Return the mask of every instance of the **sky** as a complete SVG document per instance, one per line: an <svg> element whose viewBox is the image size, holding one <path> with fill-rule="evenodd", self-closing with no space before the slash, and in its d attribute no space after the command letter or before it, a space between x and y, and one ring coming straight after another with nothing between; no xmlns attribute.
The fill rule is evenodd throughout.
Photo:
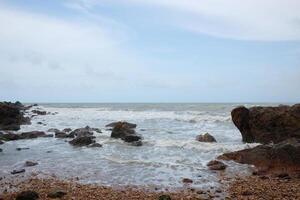
<svg viewBox="0 0 300 200"><path fill-rule="evenodd" d="M0 100L30 102L300 102L300 0L295 0L165 0L18 0L0 0Z"/></svg>

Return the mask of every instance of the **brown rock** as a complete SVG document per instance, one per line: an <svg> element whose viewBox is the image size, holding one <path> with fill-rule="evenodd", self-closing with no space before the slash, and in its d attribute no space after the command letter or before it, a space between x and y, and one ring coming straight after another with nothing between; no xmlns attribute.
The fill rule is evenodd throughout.
<svg viewBox="0 0 300 200"><path fill-rule="evenodd" d="M35 200L39 199L39 196L37 192L33 191L24 191L22 192L17 195L16 200Z"/></svg>
<svg viewBox="0 0 300 200"><path fill-rule="evenodd" d="M184 183L193 183L193 180L192 180L188 178L183 178L182 181Z"/></svg>
<svg viewBox="0 0 300 200"><path fill-rule="evenodd" d="M197 136L196 140L200 142L212 142L210 143L214 142L217 142L213 136L208 133L203 134L205 135L201 135Z"/></svg>
<svg viewBox="0 0 300 200"><path fill-rule="evenodd" d="M227 167L227 165L226 165L220 161L214 160L210 161L208 164L207 162L207 166L208 166L210 170L225 170Z"/></svg>
<svg viewBox="0 0 300 200"><path fill-rule="evenodd" d="M74 146L87 146L91 144L95 143L94 136L84 136L82 137L78 137L70 141L69 143Z"/></svg>

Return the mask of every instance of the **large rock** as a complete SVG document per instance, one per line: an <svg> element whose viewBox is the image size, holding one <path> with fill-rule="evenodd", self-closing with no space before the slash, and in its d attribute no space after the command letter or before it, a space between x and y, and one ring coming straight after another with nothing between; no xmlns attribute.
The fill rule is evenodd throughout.
<svg viewBox="0 0 300 200"><path fill-rule="evenodd" d="M91 136L95 133L92 132L96 131L95 132L101 133L101 130L97 128L92 128L88 126L84 127L86 128L80 128L76 129L70 133L70 136L73 137Z"/></svg>
<svg viewBox="0 0 300 200"><path fill-rule="evenodd" d="M132 129L136 128L138 126L135 124L124 121L120 121L118 122L113 122L109 124L106 125L106 127L112 127L113 128L117 125L121 123Z"/></svg>
<svg viewBox="0 0 300 200"><path fill-rule="evenodd" d="M208 133L203 134L205 135L200 135L196 137L196 140L200 142L207 142L212 143L213 142L217 142L215 138L211 135Z"/></svg>
<svg viewBox="0 0 300 200"><path fill-rule="evenodd" d="M80 137L77 137L74 139L68 142L72 145L75 146L79 146L79 147L83 146L87 146L91 144L95 143L94 136L84 136Z"/></svg>
<svg viewBox="0 0 300 200"><path fill-rule="evenodd" d="M20 129L20 125L25 124L30 124L30 120L28 117L24 117L23 110L27 109L19 102L14 103L6 102L0 102L0 130L18 130Z"/></svg>
<svg viewBox="0 0 300 200"><path fill-rule="evenodd" d="M117 122L119 123L115 124L113 129L112 130L111 137L114 138L119 138L125 141L126 142L133 143L137 143L137 142L142 140L142 137L136 133L134 129L136 126L137 125L133 126L133 124L126 122ZM138 143L141 144L143 143ZM141 145L136 145L139 146Z"/></svg>
<svg viewBox="0 0 300 200"><path fill-rule="evenodd" d="M256 142L265 144L270 142L277 143L293 137L300 138L300 103L292 106L264 107L253 107L249 109L245 107L239 107L232 110L231 114L233 122L240 131L242 135L243 141L249 143Z"/></svg>
<svg viewBox="0 0 300 200"><path fill-rule="evenodd" d="M226 153L218 157L221 159L228 160L233 160L240 163L244 164L248 164L255 165L258 169L271 171L275 171L279 170L280 171L284 170L291 171L295 171L300 170L300 139L293 138L286 140L276 144L260 145L253 148L241 150L236 152Z"/></svg>

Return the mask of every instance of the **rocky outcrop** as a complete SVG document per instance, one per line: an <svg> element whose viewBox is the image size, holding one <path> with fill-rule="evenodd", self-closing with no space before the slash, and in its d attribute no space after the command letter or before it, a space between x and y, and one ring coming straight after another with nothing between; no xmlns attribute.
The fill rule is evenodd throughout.
<svg viewBox="0 0 300 200"><path fill-rule="evenodd" d="M256 142L266 144L271 142L278 143L285 140L289 138L300 138L300 103L292 106L264 107L253 107L249 109L245 107L239 107L232 110L231 114L233 122L240 131L242 135L243 141L249 143Z"/></svg>
<svg viewBox="0 0 300 200"><path fill-rule="evenodd" d="M81 137L76 137L76 138L68 142L71 144L71 145L80 147L85 146L91 145L91 144L95 143L95 139L94 141L95 137L93 136L79 136Z"/></svg>
<svg viewBox="0 0 300 200"><path fill-rule="evenodd" d="M260 145L253 148L241 150L236 152L226 153L218 157L221 159L228 160L233 160L239 163L255 165L259 170L270 171L270 172L275 171L300 171L300 139L292 138L293 139L288 139L277 144L264 145Z"/></svg>
<svg viewBox="0 0 300 200"><path fill-rule="evenodd" d="M135 127L137 126L132 126L132 124L125 122L118 122L114 127L112 131L111 136L113 138L119 138L125 141L126 142L130 142L128 143L139 141L143 140L142 139L142 137L135 132L134 128L131 127Z"/></svg>
<svg viewBox="0 0 300 200"><path fill-rule="evenodd" d="M14 103L6 102L0 102L0 130L18 130L20 129L20 125L25 124L30 124L30 120L28 117L24 117L23 110L25 110L27 108L24 106L19 102Z"/></svg>
<svg viewBox="0 0 300 200"><path fill-rule="evenodd" d="M200 142L207 142L212 143L213 142L217 142L215 138L211 135L208 133L203 134L205 135L200 135L196 137L196 140Z"/></svg>

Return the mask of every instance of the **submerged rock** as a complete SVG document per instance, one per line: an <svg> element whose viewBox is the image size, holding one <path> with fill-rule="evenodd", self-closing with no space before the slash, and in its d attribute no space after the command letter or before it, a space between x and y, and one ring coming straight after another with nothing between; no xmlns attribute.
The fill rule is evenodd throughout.
<svg viewBox="0 0 300 200"><path fill-rule="evenodd" d="M22 147L16 148L17 151L25 150L29 150L31 148L25 147L20 148Z"/></svg>
<svg viewBox="0 0 300 200"><path fill-rule="evenodd" d="M292 138L281 142L277 144L265 145L260 145L253 148L241 150L236 152L226 153L218 157L221 159L228 160L233 160L239 163L255 165L258 169L266 171L295 171L300 170L300 139Z"/></svg>
<svg viewBox="0 0 300 200"><path fill-rule="evenodd" d="M22 192L17 195L16 200L35 200L39 199L39 196L37 192L33 191L24 191Z"/></svg>
<svg viewBox="0 0 300 200"><path fill-rule="evenodd" d="M211 135L208 133L203 134L205 135L200 135L196 137L196 140L200 142L208 142L212 143L213 142L217 142L215 138Z"/></svg>
<svg viewBox="0 0 300 200"><path fill-rule="evenodd" d="M242 135L243 141L249 143L254 142L266 144L271 142L278 143L285 140L293 137L300 138L300 104L296 104L292 106L265 107L253 107L249 109L245 107L241 106L236 108L232 110L231 114L233 122L240 131Z"/></svg>
<svg viewBox="0 0 300 200"><path fill-rule="evenodd" d="M94 136L81 136L83 137L78 137L68 142L72 145L75 146L87 146L91 144L95 143Z"/></svg>
<svg viewBox="0 0 300 200"><path fill-rule="evenodd" d="M24 165L25 167L29 167L33 166L38 165L38 163L33 161L26 161Z"/></svg>
<svg viewBox="0 0 300 200"><path fill-rule="evenodd" d="M24 173L25 171L25 169L16 169L18 170L14 170L10 173L13 175L21 173Z"/></svg>
<svg viewBox="0 0 300 200"><path fill-rule="evenodd" d="M225 170L227 167L227 165L226 165L220 161L214 160L210 161L208 164L207 162L207 166L208 166L210 170Z"/></svg>

